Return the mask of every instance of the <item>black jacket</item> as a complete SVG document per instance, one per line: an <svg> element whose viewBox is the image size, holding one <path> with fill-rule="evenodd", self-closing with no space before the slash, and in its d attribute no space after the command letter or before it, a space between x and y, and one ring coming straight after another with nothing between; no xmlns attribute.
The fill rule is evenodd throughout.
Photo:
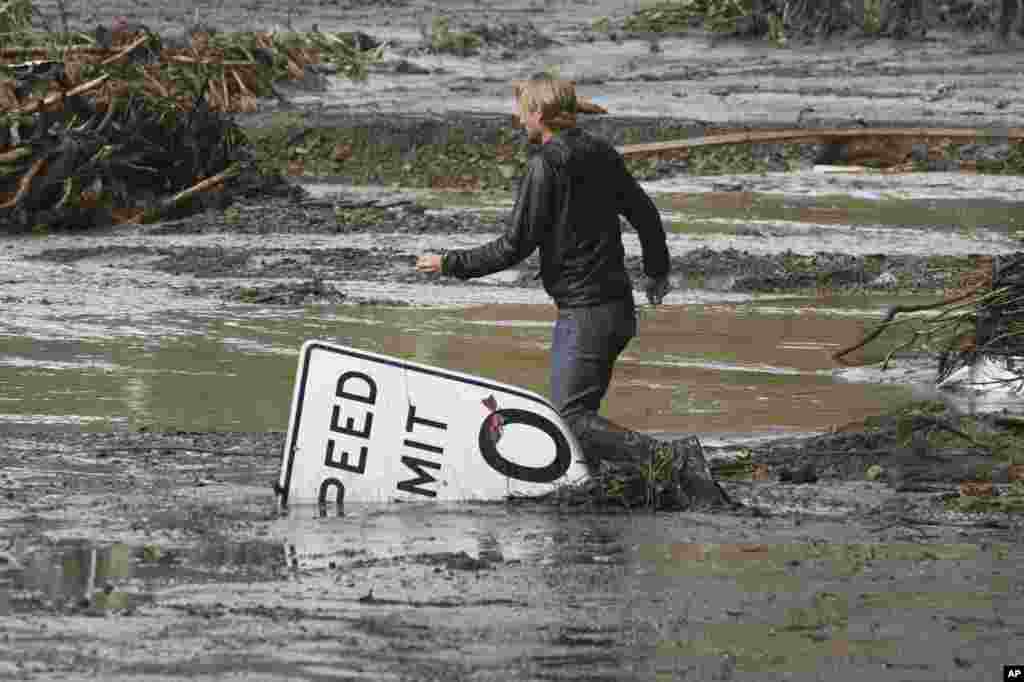
<svg viewBox="0 0 1024 682"><path fill-rule="evenodd" d="M658 209L626 168L623 158L607 141L574 127L558 133L529 160L527 173L522 182L513 214L505 233L496 240L472 249L449 251L442 260L442 273L462 279L484 276L510 267L526 258L539 246L543 286L559 308L594 305L633 296L631 282L625 269L619 215L624 215L637 231L641 242L645 275L656 278L668 274L669 260L665 235Z"/></svg>

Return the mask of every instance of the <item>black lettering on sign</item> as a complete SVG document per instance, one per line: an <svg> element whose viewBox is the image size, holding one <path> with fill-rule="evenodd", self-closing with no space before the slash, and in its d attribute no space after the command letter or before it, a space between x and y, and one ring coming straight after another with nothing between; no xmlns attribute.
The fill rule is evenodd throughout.
<svg viewBox="0 0 1024 682"><path fill-rule="evenodd" d="M413 429L414 423L418 423L442 430L448 429L445 423L428 419L421 417L416 417L416 407L410 403L407 417L406 430L407 433L411 433Z"/></svg>
<svg viewBox="0 0 1024 682"><path fill-rule="evenodd" d="M377 387L372 378L362 372L350 371L342 374L337 381L336 397L373 405L377 395ZM350 460L350 453L341 450L340 457L335 458L336 443L328 438L324 462L325 466L360 474L365 473L368 448L364 446L360 448L358 460L354 465ZM355 421L352 417L346 418L344 426L339 424L341 412L339 405L332 407L330 430L335 433L362 438L370 438L373 420L373 412L367 412L364 426L360 429L355 428ZM365 394L346 390L346 384L354 380L362 382Z"/></svg>
<svg viewBox="0 0 1024 682"><path fill-rule="evenodd" d="M438 463L414 457L404 456L400 461L416 473L417 477L413 479L402 481L397 484L397 488L405 492L422 495L430 497L436 497L436 491L417 487L419 486L436 482L438 480L425 471L426 468L439 470L442 466Z"/></svg>
<svg viewBox="0 0 1024 682"><path fill-rule="evenodd" d="M425 472L423 468L428 468L438 470L442 468L440 463L415 457L403 456L401 462L417 473L417 478L399 482L397 488L403 491L432 497L436 497L437 491L420 487L425 484L435 483L437 479ZM447 425L443 422L416 416L416 407L410 403L407 416L406 427L406 433L411 433L417 424L440 430L447 430ZM405 446L442 456L444 452L442 447L407 438L402 440Z"/></svg>
<svg viewBox="0 0 1024 682"><path fill-rule="evenodd" d="M353 465L350 462L348 452L342 450L340 458L334 459L335 442L329 439L327 443L326 453L324 462L325 466L343 470L359 474L365 473L366 461L368 449L365 445L361 447L357 463Z"/></svg>
<svg viewBox="0 0 1024 682"><path fill-rule="evenodd" d="M373 418L373 413L369 411L366 415L365 426L361 431L354 428L354 419L351 417L347 418L344 427L340 426L338 422L340 415L340 410L339 406L335 405L332 411L332 416L330 426L331 431L345 435L351 435L363 438L370 438Z"/></svg>
<svg viewBox="0 0 1024 682"><path fill-rule="evenodd" d="M319 505L323 506L327 504L327 498L328 492L331 487L335 487L335 500L337 505L342 505L345 491L344 485L337 478L328 478L323 480L319 488L317 500Z"/></svg>
<svg viewBox="0 0 1024 682"><path fill-rule="evenodd" d="M403 444L407 446L438 454L443 454L443 448L423 443L409 439L404 439Z"/></svg>
<svg viewBox="0 0 1024 682"><path fill-rule="evenodd" d="M527 467L505 459L498 451L493 437L488 433L488 419L483 420L479 431L478 442L484 460L494 469L505 476L518 480L537 483L545 483L555 481L567 472L571 464L571 449L568 441L557 425L542 415L524 410L510 408L497 410L493 413L502 416L503 425L522 424L539 429L548 435L554 443L556 452L553 461L544 467Z"/></svg>
<svg viewBox="0 0 1024 682"><path fill-rule="evenodd" d="M376 399L377 389L375 382L365 373L354 371L350 371L342 374L339 378L337 383L336 396L340 398L345 398L373 405ZM362 380L366 384L368 395L364 396L356 393L349 393L344 390L345 383L352 379L357 379Z"/></svg>

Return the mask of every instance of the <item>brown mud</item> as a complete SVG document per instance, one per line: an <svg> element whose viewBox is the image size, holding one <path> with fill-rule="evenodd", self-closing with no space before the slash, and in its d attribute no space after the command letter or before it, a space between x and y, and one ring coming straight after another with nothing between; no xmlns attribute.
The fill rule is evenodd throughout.
<svg viewBox="0 0 1024 682"><path fill-rule="evenodd" d="M970 419L931 403L813 436L708 448L714 468L741 510L720 514L566 510L519 504L280 510L273 495L284 434L113 429L101 432L5 426L0 438L0 678L33 680L642 679L992 679L1024 649L1020 483L1012 481L1019 437L1012 421ZM777 49L762 43L715 41L701 33L657 38L598 34L591 23L604 15L620 22L631 10L617 3L460 3L440 10L491 27L481 53L463 58L423 47L420 28L438 8L417 2L278 4L71 2L70 20L86 28L124 13L160 32L182 29L196 18L216 26L263 29L276 23L362 30L393 41L394 51L364 85L311 77L324 91L294 90L292 109L275 102L243 123L253 127L286 109L337 127L342 120L398 150L444 141L448 114L484 139L508 123L509 80L554 67L615 116L587 121L621 145L732 126L897 124L1008 127L1024 123L1022 52L988 45L987 36L945 35L920 42L877 40ZM48 334L82 313L108 325L111 300L131 316L187 298L214 314L225 301L274 305L300 316L310 302L421 303L388 287L397 283L461 291L469 285L419 276L412 266L417 251L480 243L502 229L498 212L466 208L439 210L399 187L377 188L374 200L360 203L360 188L334 188L341 195L250 200L158 225L3 239L0 301L11 309L52 309ZM710 216L736 218L706 243L669 241L678 284L729 292L912 292L939 295L977 267L977 255L1012 252L1017 185L943 180L936 188L891 176L830 181L806 172L795 180L770 172L809 168L824 150L808 146L787 159L777 147L740 159L712 158L716 179L701 181L690 165L664 161L644 177L688 184L675 210L710 190L719 193ZM916 201L903 219L871 220L883 199L852 221L850 202L747 216L745 191L822 196L838 187L843 193L904 189ZM923 219L935 194L964 209L979 199L999 217L959 222ZM498 296L539 286L530 266L486 283ZM347 175L343 166L295 178L309 184L387 175L372 168ZM1003 163L1012 149L998 140L958 152L967 158ZM959 490L962 482L990 483L997 496L967 500ZM17 320L1 338L21 341L40 331ZM627 244L628 266L638 276L639 252ZM369 282L356 292L340 282Z"/></svg>

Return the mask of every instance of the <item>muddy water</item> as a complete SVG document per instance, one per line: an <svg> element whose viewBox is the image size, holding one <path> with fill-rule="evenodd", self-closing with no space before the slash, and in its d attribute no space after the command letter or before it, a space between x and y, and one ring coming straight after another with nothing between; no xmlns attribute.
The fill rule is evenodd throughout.
<svg viewBox="0 0 1024 682"><path fill-rule="evenodd" d="M777 679L988 680L1024 651L1020 534L977 528L900 524L898 497L885 487L865 482L800 486L730 482L730 493L776 512L766 519L695 515L598 515L494 506L351 508L341 518L300 509L277 519L269 489L277 461L229 458L210 479L193 483L192 471L218 468L203 452L116 460L77 452L75 477L63 475L62 447L29 444L13 458L39 478L54 478L25 495L8 475L0 544L0 678L48 680L328 680ZM374 282L341 282L351 293L466 306L423 310L348 306L284 312L184 297L186 282L147 271L3 263L5 310L0 319L0 431L31 423L254 429L283 428L298 344L310 337L336 340L545 389L550 308L539 291L494 287L383 286ZM366 30L398 41L387 53L447 71L430 77L375 74L365 86L334 79L327 95L304 98L348 108L403 111L508 111L508 81L551 66L580 81L582 93L621 115L655 115L744 124L804 122L847 126L852 119L986 126L1020 125L1021 53L986 54L962 40L779 49L738 43L711 48L707 37L667 38L656 55L644 40L581 42L579 33L603 13L619 20L635 8L607 0L588 3L545 2L543 22L565 44L503 62L409 54L429 3L308 4L297 25ZM832 374L827 352L851 339L882 305L771 301L675 291L667 307L647 316L620 367L605 411L625 422L652 430L811 430L905 400L911 389L843 382ZM871 209L829 213L832 206L698 206L690 199L667 206L679 235L756 230L766 235L709 244L754 249L919 251L928 234L867 232L841 242L848 225L898 224L915 227L955 224L996 233L992 238L931 244L958 253L1012 250L1013 210L960 213L969 198L1019 201L1020 179L942 176L828 177L806 174L674 179L651 191L688 195L719 191L815 196L836 193L868 200L917 199L901 216L874 217ZM105 0L90 4L84 27L123 13L160 28L179 25L199 4L202 18L217 25L264 27L285 17L282 3L168 3L158 8ZM542 19L537 2L445 2L445 7L470 18ZM948 199L949 212L926 213L919 200ZM783 239L812 223L816 239ZM242 499L261 513L244 515ZM100 484L118 478L114 494Z"/></svg>
<svg viewBox="0 0 1024 682"><path fill-rule="evenodd" d="M214 317L158 315L131 333L74 339L6 337L0 361L0 380L5 386L0 419L9 424L79 424L87 428L155 426L191 430L284 430L299 346L307 339L317 338L492 378L547 394L552 306L530 304L435 308L368 306L324 306L293 313L222 311ZM870 310L813 309L803 301L772 303L718 303L641 309L640 333L622 357L605 408L610 417L649 431L726 432L813 431L887 409L911 398L909 388L850 383L837 379L829 353L860 335Z"/></svg>
<svg viewBox="0 0 1024 682"><path fill-rule="evenodd" d="M949 529L932 534L927 545L886 530L876 532L839 521L766 518L754 523L695 515L598 515L498 506L397 506L349 506L342 516L298 509L259 528L260 539L151 543L64 543L23 555L21 564L0 566L0 610L18 646L0 653L0 671L42 679L160 680L197 679L325 680L332 679L712 680L855 679L867 674L879 681L993 679L1024 643L1023 581L1015 568L1024 557L1012 537L983 541L961 538ZM48 642L47 630L55 628L89 656L73 660L60 656L65 644Z"/></svg>

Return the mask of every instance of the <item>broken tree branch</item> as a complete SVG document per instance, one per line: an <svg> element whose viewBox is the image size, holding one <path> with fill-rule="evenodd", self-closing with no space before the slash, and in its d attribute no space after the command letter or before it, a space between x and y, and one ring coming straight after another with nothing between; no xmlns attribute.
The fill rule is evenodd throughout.
<svg viewBox="0 0 1024 682"><path fill-rule="evenodd" d="M34 178L45 168L47 162L45 156L34 162L27 172L19 181L18 189L14 197L6 203L0 205L0 209L7 209L16 208L26 196Z"/></svg>
<svg viewBox="0 0 1024 682"><path fill-rule="evenodd" d="M19 147L0 154L0 163L10 163L31 155L32 151L30 147Z"/></svg>
<svg viewBox="0 0 1024 682"><path fill-rule="evenodd" d="M103 65L108 65L115 62L131 53L135 49L149 40L149 34L143 34L120 51L113 55L104 59L100 63Z"/></svg>
<svg viewBox="0 0 1024 682"><path fill-rule="evenodd" d="M976 295L982 287L977 287L963 294L942 300L936 303L911 306L896 305L892 307L876 328L856 343L834 352L831 357L842 364L850 364L842 359L846 355L865 346L881 334L898 314L917 312L938 308L961 301Z"/></svg>
<svg viewBox="0 0 1024 682"><path fill-rule="evenodd" d="M238 165L232 165L223 171L215 175L205 179L187 189L182 191L161 203L161 210L166 210L175 207L199 193L206 191L233 177L238 174L239 170Z"/></svg>
<svg viewBox="0 0 1024 682"><path fill-rule="evenodd" d="M20 114L29 114L34 113L43 107L47 107L52 105L67 97L83 94L96 88L108 80L109 76L105 74L99 77L75 87L65 92L55 93L44 98L36 101L23 108L16 111Z"/></svg>

